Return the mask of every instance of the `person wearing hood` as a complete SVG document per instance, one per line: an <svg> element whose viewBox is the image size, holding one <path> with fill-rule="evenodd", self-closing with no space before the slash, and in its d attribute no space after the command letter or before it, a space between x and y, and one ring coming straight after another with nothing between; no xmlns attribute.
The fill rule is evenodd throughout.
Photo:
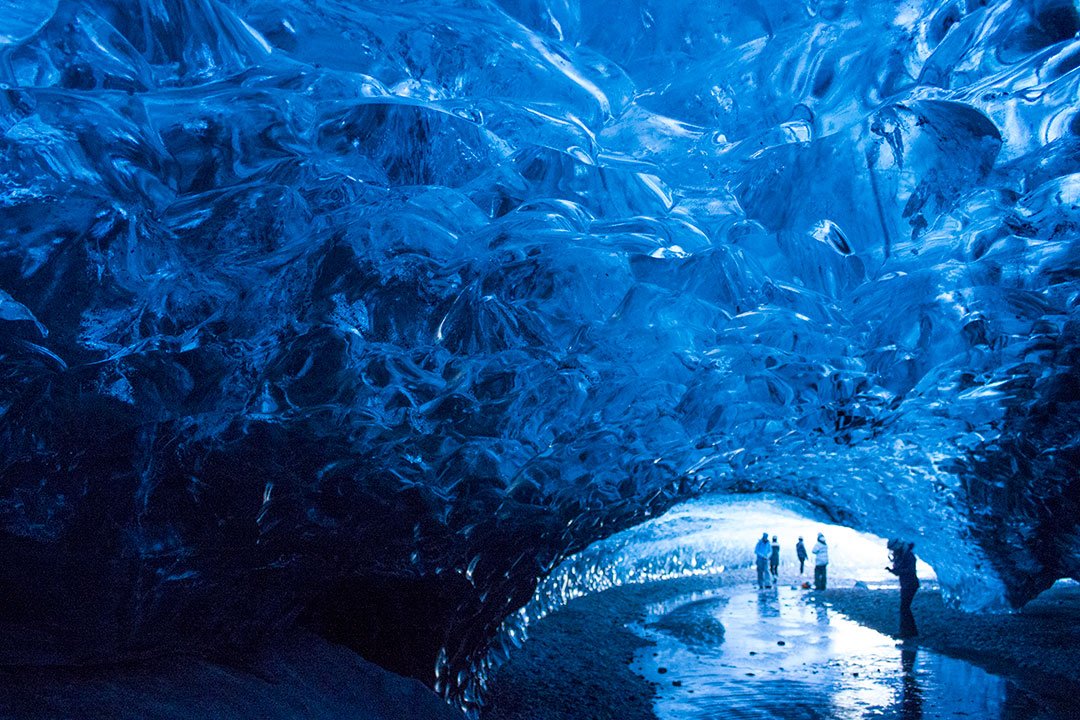
<svg viewBox="0 0 1080 720"><path fill-rule="evenodd" d="M895 537L887 542L887 546L893 566L885 568L890 572L898 577L900 582L900 617L898 637L903 639L916 637L918 633L911 607L914 596L920 585L916 571L916 557L913 551L914 543L904 541Z"/></svg>
<svg viewBox="0 0 1080 720"><path fill-rule="evenodd" d="M768 533L763 533L762 537L757 543L755 547L755 552L757 575L757 583L759 588L772 586L768 582L768 564L771 554L771 550Z"/></svg>
<svg viewBox="0 0 1080 720"><path fill-rule="evenodd" d="M828 554L828 547L823 534L819 533L817 537L817 541L811 551L815 556L815 569L814 573L815 589L821 591L826 589L827 576L826 569L829 561Z"/></svg>

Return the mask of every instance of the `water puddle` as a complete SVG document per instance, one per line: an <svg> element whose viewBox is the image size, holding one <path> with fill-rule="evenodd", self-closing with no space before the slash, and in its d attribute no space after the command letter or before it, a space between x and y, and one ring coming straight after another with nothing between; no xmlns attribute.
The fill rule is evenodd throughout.
<svg viewBox="0 0 1080 720"><path fill-rule="evenodd" d="M912 646L898 646L895 640L847 619L815 599L812 593L785 587L761 591L746 585L707 595L687 597L652 609L647 625L635 629L658 644L639 652L632 669L660 686L654 708L660 720L714 720L718 718L804 720L920 720L961 718L972 720L1065 720L1062 716L1011 680L987 672L968 663Z"/></svg>

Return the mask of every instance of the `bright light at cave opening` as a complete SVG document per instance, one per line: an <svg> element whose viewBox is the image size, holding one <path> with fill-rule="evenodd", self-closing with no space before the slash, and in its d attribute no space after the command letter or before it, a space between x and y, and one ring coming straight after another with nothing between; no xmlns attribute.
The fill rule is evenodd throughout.
<svg viewBox="0 0 1080 720"><path fill-rule="evenodd" d="M829 550L829 576L831 584L862 582L872 585L896 579L884 569L888 562L885 538L819 519L820 513L808 504L792 498L771 495L750 498L734 496L701 499L682 504L655 521L663 524L687 523L692 527L670 541L686 547L707 549L730 557L729 568L752 563L753 546L764 532L777 537L781 547L781 581L787 582L797 577L796 542L801 536L809 555L819 533L824 534ZM919 561L919 577L925 580L937 580L933 570L926 562ZM814 559L811 553L803 574L812 580ZM915 542L918 555L918 538L907 538Z"/></svg>
<svg viewBox="0 0 1080 720"><path fill-rule="evenodd" d="M889 561L885 538L822 520L820 511L808 503L782 495L762 494L751 496L707 496L679 504L661 516L595 544L564 562L539 586L533 600L515 616L517 623L529 624L576 597L619 585L695 575L717 575L729 582L745 582L749 576L739 570L753 567L754 545L763 533L777 536L781 546L780 585L796 585L813 580L814 557L811 551L819 533L824 534L829 548L829 587L849 587L859 581L871 587L895 583L895 579L885 568ZM799 574L794 545L801 535L809 555L803 574ZM938 580L932 567L920 558L917 571L922 582ZM920 538L907 538L913 541L918 556Z"/></svg>

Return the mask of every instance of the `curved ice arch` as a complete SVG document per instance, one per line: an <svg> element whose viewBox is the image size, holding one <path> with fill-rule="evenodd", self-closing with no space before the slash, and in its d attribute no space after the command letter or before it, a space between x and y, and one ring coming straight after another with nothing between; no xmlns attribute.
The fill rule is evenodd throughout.
<svg viewBox="0 0 1080 720"><path fill-rule="evenodd" d="M422 678L462 701L496 629L560 559L697 491L777 491L807 499L854 527L922 536L941 569L942 582L965 604L1022 603L1057 578L1080 573L1077 525L1077 176L1079 172L1075 7L1059 0L932 3L749 2L691 12L676 4L579 2L279 3L266 0L60 3L30 2L0 42L0 285L3 295L0 521L10 557L2 577L13 621L72 627L59 660L112 658L177 639L236 647L302 615L387 665Z"/></svg>

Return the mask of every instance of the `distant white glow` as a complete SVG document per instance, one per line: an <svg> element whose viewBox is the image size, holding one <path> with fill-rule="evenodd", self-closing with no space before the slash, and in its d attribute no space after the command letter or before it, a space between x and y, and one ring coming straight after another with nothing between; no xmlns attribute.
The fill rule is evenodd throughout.
<svg viewBox="0 0 1080 720"><path fill-rule="evenodd" d="M703 549L725 555L728 567L751 562L754 545L763 532L777 536L781 546L781 566L782 580L793 568L797 575L795 546L800 535L809 553L819 532L824 534L829 548L829 574L834 582L859 580L871 584L890 580L894 577L884 569L888 562L885 538L821 520L819 511L807 503L788 497L764 494L750 497L736 496L698 499L678 506L651 523L660 526L670 526L672 533L663 543ZM936 579L933 568L921 561L918 566L920 579ZM812 576L813 555L806 563Z"/></svg>
<svg viewBox="0 0 1080 720"><path fill-rule="evenodd" d="M814 580L812 548L818 533L823 533L829 546L829 587L850 586L858 581L873 586L896 582L888 570L887 539L822 520L820 511L808 503L782 495L763 494L751 496L709 496L677 505L665 514L595 544L560 564L538 587L531 601L504 622L501 635L504 646L522 636L527 626L564 605L569 600L620 585L693 576L722 575L729 570L753 566L753 547L763 532L777 536L781 545L780 584L793 586ZM801 535L809 555L804 572L800 576L794 546ZM920 560L917 573L923 581L937 580L932 568ZM493 661L498 662L509 648L495 645Z"/></svg>

